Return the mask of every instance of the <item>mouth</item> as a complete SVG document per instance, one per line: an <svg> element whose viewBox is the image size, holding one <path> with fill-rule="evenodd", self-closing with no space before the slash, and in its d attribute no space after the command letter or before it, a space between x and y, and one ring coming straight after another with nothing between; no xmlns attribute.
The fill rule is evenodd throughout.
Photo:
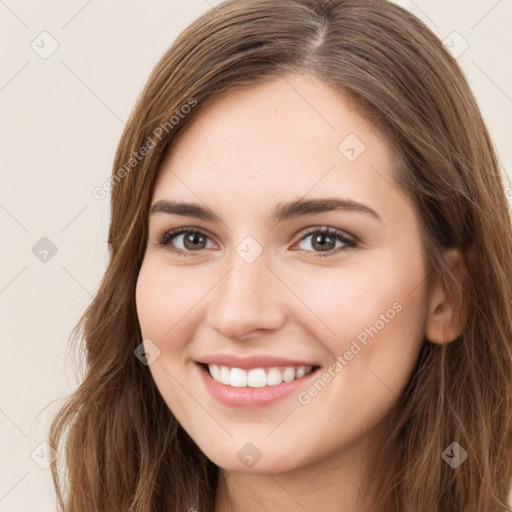
<svg viewBox="0 0 512 512"><path fill-rule="evenodd" d="M203 369L215 382L235 388L260 388L276 386L286 383L301 379L320 368L319 366L311 365L258 367L247 369L218 364L199 363Z"/></svg>
<svg viewBox="0 0 512 512"><path fill-rule="evenodd" d="M196 363L200 378L205 388L215 400L226 406L250 410L271 405L297 394L311 384L321 366L300 364L296 366L261 366L249 368L242 368L215 363Z"/></svg>
<svg viewBox="0 0 512 512"><path fill-rule="evenodd" d="M206 355L195 361L200 379L208 393L215 399L223 405L245 409L268 406L290 397L310 385L321 367L317 363L307 359L301 360L276 357L269 355L255 355L242 357L234 354L212 354Z"/></svg>

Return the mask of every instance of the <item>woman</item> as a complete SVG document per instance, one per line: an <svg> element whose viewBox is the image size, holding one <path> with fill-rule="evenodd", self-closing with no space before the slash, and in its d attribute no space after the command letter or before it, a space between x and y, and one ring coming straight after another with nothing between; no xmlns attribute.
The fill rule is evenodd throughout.
<svg viewBox="0 0 512 512"><path fill-rule="evenodd" d="M381 0L235 0L216 6L184 31L154 69L121 138L110 182L112 209L109 237L110 261L99 290L74 332L86 343L87 375L51 424L50 445L65 446L68 488L65 494L55 463L52 469L62 511L264 510L425 511L505 511L512 480L512 357L512 228L497 158L477 105L461 70L434 34L406 10Z"/></svg>

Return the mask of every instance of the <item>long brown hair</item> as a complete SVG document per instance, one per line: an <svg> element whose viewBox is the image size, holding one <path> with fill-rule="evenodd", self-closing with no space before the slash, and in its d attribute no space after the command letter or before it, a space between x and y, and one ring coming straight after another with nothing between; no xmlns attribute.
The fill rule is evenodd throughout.
<svg viewBox="0 0 512 512"><path fill-rule="evenodd" d="M71 512L157 512L194 509L212 512L219 480L218 468L202 453L178 423L157 390L147 366L133 354L142 341L135 303L135 286L147 243L148 212L152 191L161 162L186 127L199 115L203 106L229 92L290 73L312 73L344 94L388 138L396 154L395 181L415 206L423 234L424 258L430 281L449 278L443 269L442 250L460 248L467 268L468 282L460 282L468 314L462 334L453 343L438 345L426 340L405 392L397 402L392 432L378 453L368 475L375 497L375 511L505 511L512 480L512 221L496 154L472 93L456 61L422 22L405 10L383 0L229 0L206 12L181 34L155 67L128 121L116 152L111 181L102 188L111 192L111 217L108 241L110 261L98 291L71 334L86 358L85 376L76 390L67 398L50 425L49 440L60 456L51 466L60 509ZM443 460L442 452L455 441L469 454L456 470ZM57 469L60 460L66 479Z"/></svg>

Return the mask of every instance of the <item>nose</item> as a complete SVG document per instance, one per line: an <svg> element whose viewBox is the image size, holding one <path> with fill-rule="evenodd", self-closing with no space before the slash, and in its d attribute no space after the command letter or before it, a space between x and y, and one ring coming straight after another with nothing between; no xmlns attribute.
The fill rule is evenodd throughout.
<svg viewBox="0 0 512 512"><path fill-rule="evenodd" d="M264 331L279 330L285 323L287 318L285 305L286 297L286 288L270 268L264 251L256 260L250 264L236 254L231 258L229 269L221 280L212 291L207 317L207 322L210 327L220 332L227 338L235 340L248 339L257 336L261 336Z"/></svg>

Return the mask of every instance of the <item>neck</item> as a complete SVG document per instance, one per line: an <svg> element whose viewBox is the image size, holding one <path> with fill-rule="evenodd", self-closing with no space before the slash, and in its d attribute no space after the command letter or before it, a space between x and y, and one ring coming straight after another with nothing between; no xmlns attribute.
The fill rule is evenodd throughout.
<svg viewBox="0 0 512 512"><path fill-rule="evenodd" d="M369 496L364 487L366 471L373 458L371 450L372 440L375 441L374 432L367 432L365 438L361 438L351 446L330 454L328 458L283 473L273 474L268 471L262 474L230 472L219 468L219 481L214 512L275 512L289 511L299 512L320 510L324 511L367 512L372 509Z"/></svg>

